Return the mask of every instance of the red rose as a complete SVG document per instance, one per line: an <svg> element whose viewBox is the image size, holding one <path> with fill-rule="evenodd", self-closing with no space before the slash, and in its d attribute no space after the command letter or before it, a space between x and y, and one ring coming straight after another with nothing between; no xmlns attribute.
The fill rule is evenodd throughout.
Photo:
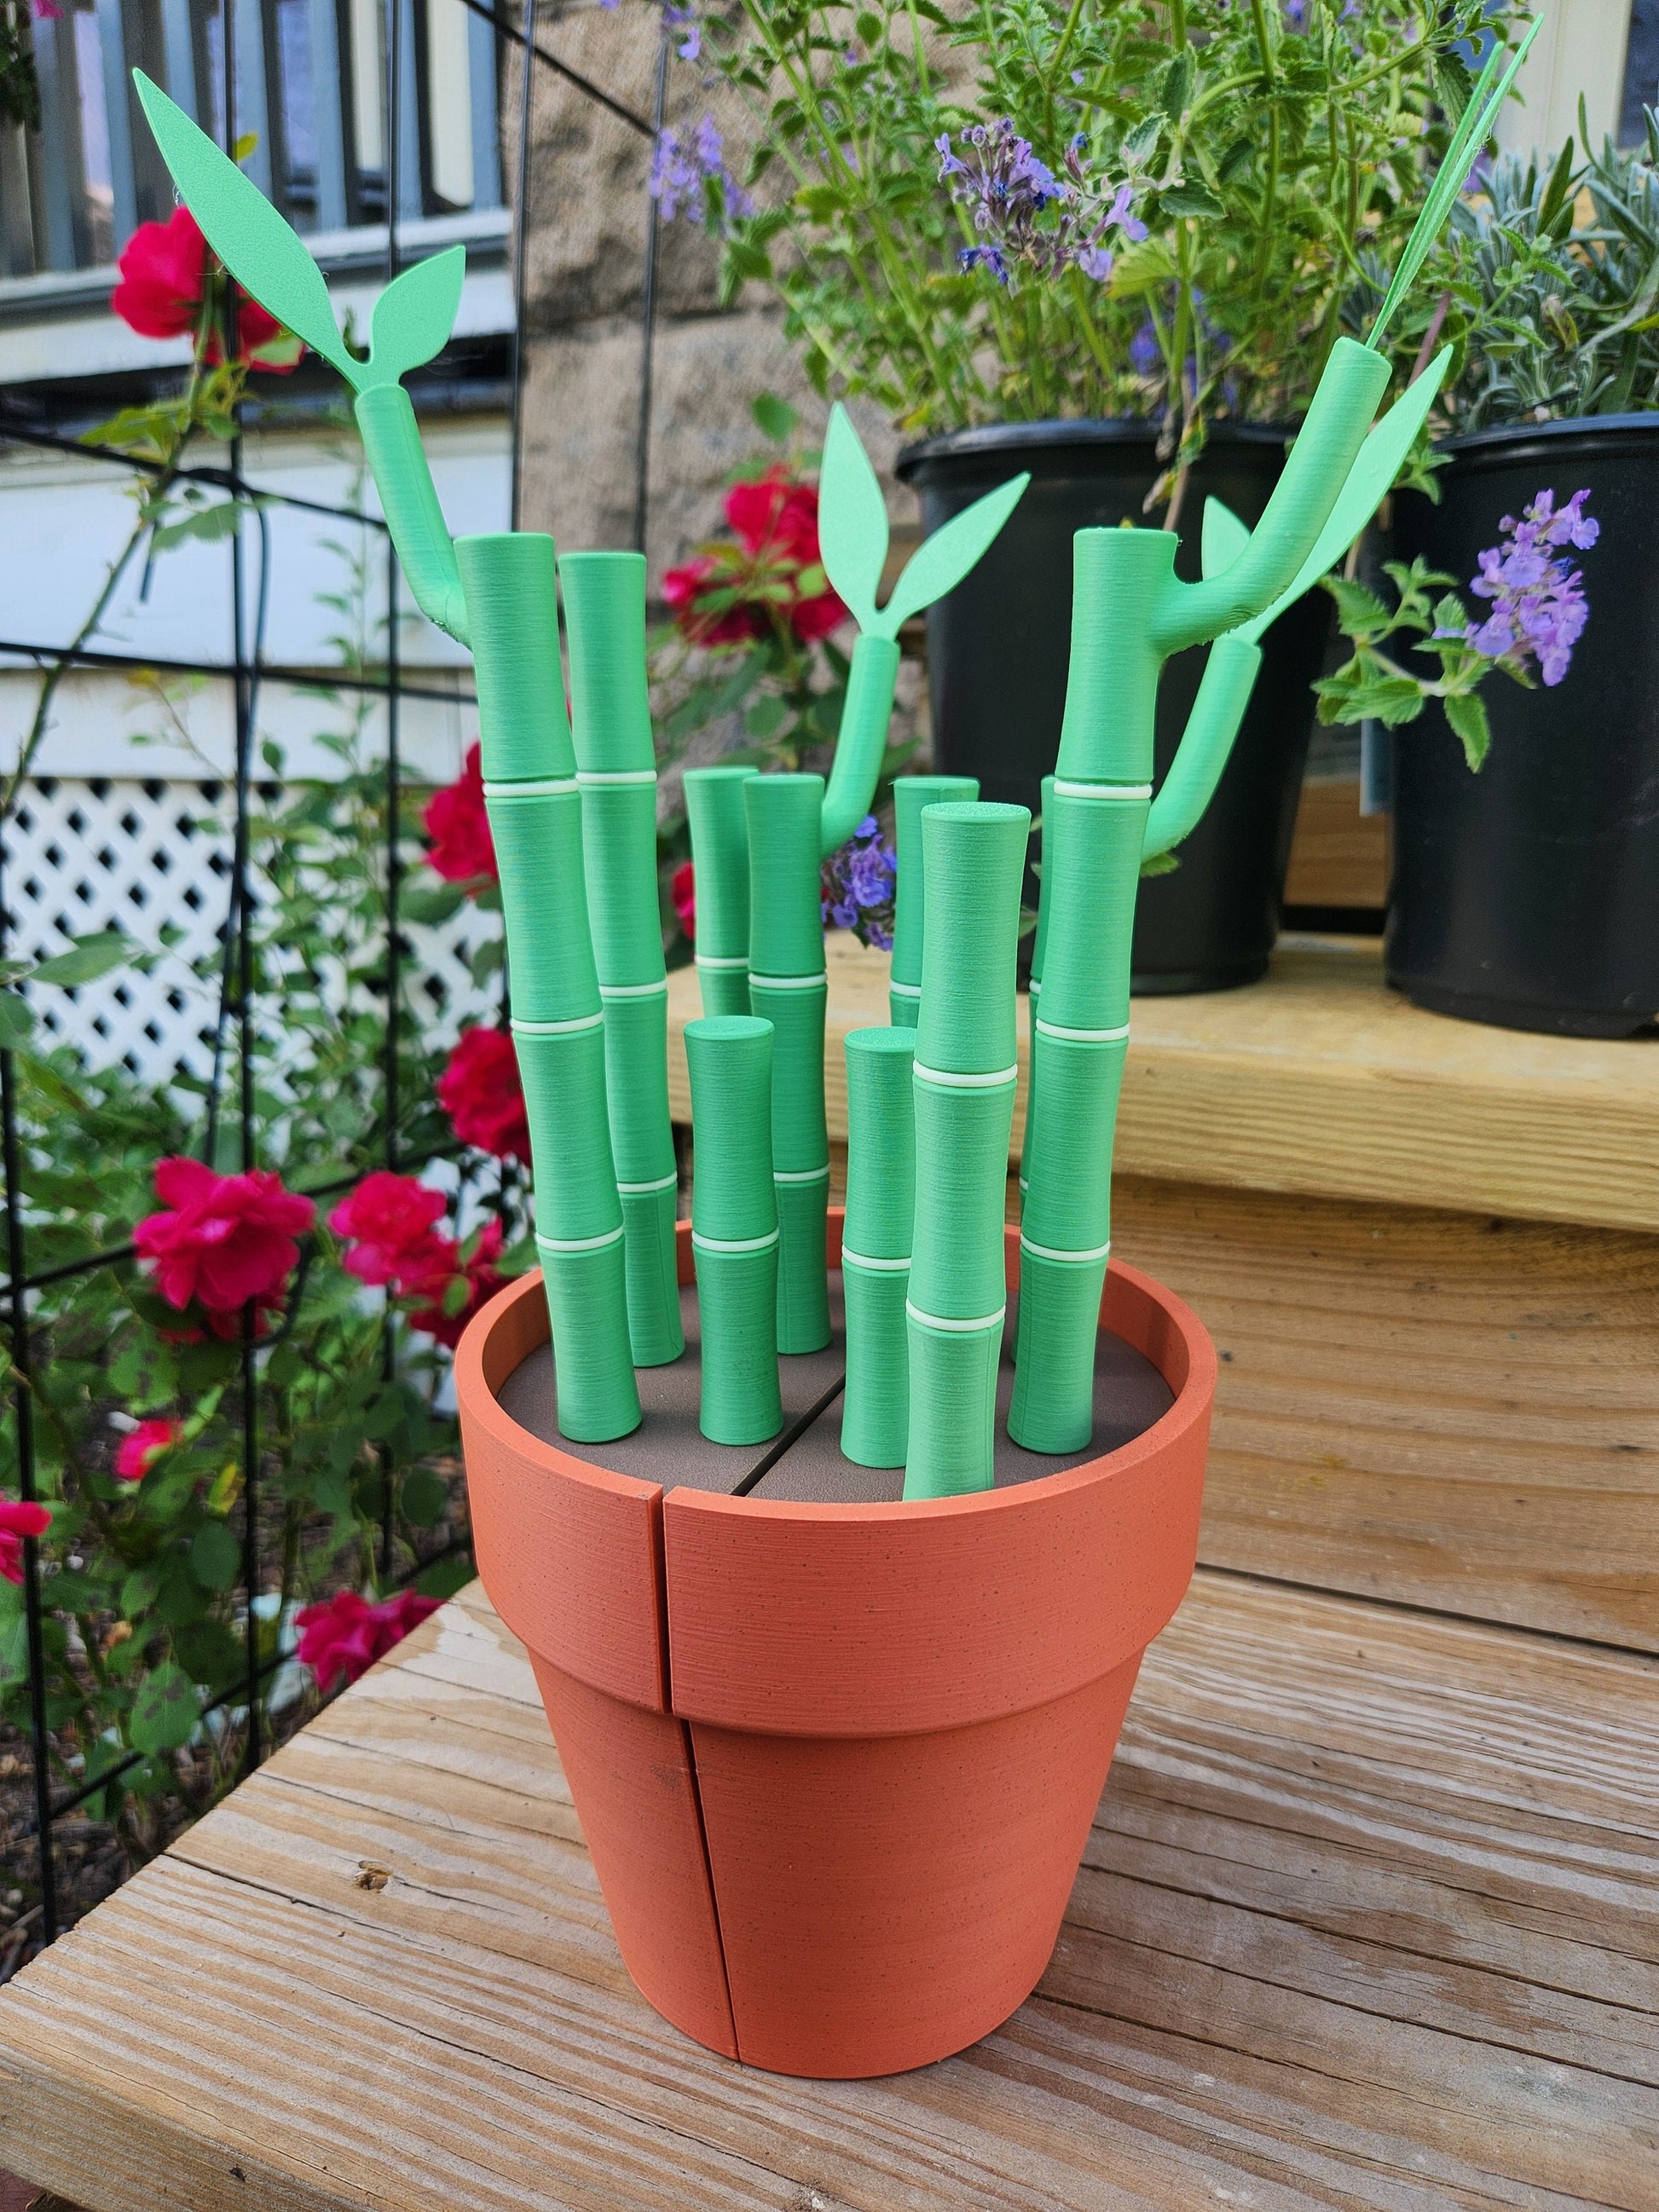
<svg viewBox="0 0 1659 2212"><path fill-rule="evenodd" d="M439 1601L410 1590L384 1601L371 1601L348 1589L327 1601L306 1607L296 1613L299 1661L311 1670L325 1695L340 1678L354 1683L374 1662L396 1646L412 1629L438 1609Z"/></svg>
<svg viewBox="0 0 1659 2212"><path fill-rule="evenodd" d="M671 879L671 896L673 908L682 929L687 939L694 940L696 909L694 864L690 860L680 864Z"/></svg>
<svg viewBox="0 0 1659 2212"><path fill-rule="evenodd" d="M812 484L793 479L782 464L775 464L761 477L732 485L725 503L726 518L750 554L767 553L810 567L818 562L817 490Z"/></svg>
<svg viewBox="0 0 1659 2212"><path fill-rule="evenodd" d="M206 241L189 209L180 206L167 222L148 222L136 228L118 264L120 279L111 299L113 311L140 335L160 339L195 333L199 326L205 289L210 281ZM262 306L243 295L238 310L239 357L253 367L286 374L296 367L304 349ZM210 333L203 358L214 364L222 358L217 331Z"/></svg>
<svg viewBox="0 0 1659 2212"><path fill-rule="evenodd" d="M848 610L832 589L810 598L797 599L788 611L791 626L803 642L810 642L827 637L848 618Z"/></svg>
<svg viewBox="0 0 1659 2212"><path fill-rule="evenodd" d="M501 1222L492 1219L483 1229L471 1259L462 1261L460 1244L451 1239L434 1240L445 1248L441 1262L424 1280L409 1279L402 1285L409 1297L426 1301L410 1312L410 1326L453 1350L474 1315L501 1286L504 1279L494 1264L503 1247ZM449 1285L459 1279L466 1284L467 1298L453 1311L447 1310Z"/></svg>
<svg viewBox="0 0 1659 2212"><path fill-rule="evenodd" d="M163 1418L145 1419L126 1435L115 1455L112 1471L119 1480L131 1483L140 1482L154 1463L177 1443L184 1431L182 1421Z"/></svg>
<svg viewBox="0 0 1659 2212"><path fill-rule="evenodd" d="M661 593L684 636L706 648L765 636L771 626L765 603L739 599L720 609L699 611L696 600L709 589L731 588L729 580L711 586L711 580L721 574L720 564L710 555L699 555L681 567L665 574Z"/></svg>
<svg viewBox="0 0 1659 2212"><path fill-rule="evenodd" d="M431 1273L448 1240L434 1236L433 1228L447 1210L443 1194L422 1184L417 1178L381 1170L372 1172L327 1218L330 1230L350 1244L343 1264L366 1285L379 1285L422 1280Z"/></svg>
<svg viewBox="0 0 1659 2212"><path fill-rule="evenodd" d="M24 1538L41 1536L51 1525L50 1510L38 1504L0 1500L0 1577L19 1586L23 1582L22 1545Z"/></svg>
<svg viewBox="0 0 1659 2212"><path fill-rule="evenodd" d="M155 1189L167 1208L138 1222L133 1237L139 1255L152 1263L155 1285L170 1304L181 1310L196 1299L212 1319L236 1315L249 1299L272 1309L280 1304L282 1288L298 1259L297 1234L311 1228L316 1211L312 1200L287 1192L277 1175L260 1170L224 1177L192 1158L170 1158L156 1164Z"/></svg>
<svg viewBox="0 0 1659 2212"><path fill-rule="evenodd" d="M426 857L427 864L446 882L499 882L499 872L485 805L480 745L475 743L467 751L461 774L455 782L435 792L422 813L423 826L432 842Z"/></svg>
<svg viewBox="0 0 1659 2212"><path fill-rule="evenodd" d="M514 1157L527 1161L530 1156L529 1132L516 1057L509 1032L478 1026L463 1032L436 1085L437 1097L448 1115L459 1139L499 1158Z"/></svg>

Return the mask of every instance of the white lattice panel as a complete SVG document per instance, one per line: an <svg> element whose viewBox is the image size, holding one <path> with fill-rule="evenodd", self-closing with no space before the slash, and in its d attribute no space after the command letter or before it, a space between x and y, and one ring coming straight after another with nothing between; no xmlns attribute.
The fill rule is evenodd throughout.
<svg viewBox="0 0 1659 2212"><path fill-rule="evenodd" d="M26 990L43 1029L56 1041L72 1043L97 1067L120 1064L140 1080L161 1084L183 1071L204 1080L210 1074L216 994L191 969L219 945L228 908L232 845L232 791L220 781L31 778L4 836L6 894L11 918L10 957L39 961L66 950L70 939L117 927L144 947L155 947L164 922L183 932L178 945L148 976L125 969L76 989L32 983ZM500 919L468 908L442 926L405 930L416 1018L433 1041L447 1043L467 1021L495 1018L495 993L471 981L469 960L477 945L499 933ZM283 1054L279 1023L266 1022L260 1030L273 1059ZM265 787L260 796L267 806L281 794Z"/></svg>

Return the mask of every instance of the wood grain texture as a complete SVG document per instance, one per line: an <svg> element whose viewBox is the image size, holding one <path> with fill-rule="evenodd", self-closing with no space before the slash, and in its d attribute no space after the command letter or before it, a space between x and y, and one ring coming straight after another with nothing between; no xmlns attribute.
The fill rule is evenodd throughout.
<svg viewBox="0 0 1659 2212"><path fill-rule="evenodd" d="M1360 815L1360 786L1357 780L1304 781L1300 795L1284 896L1286 905L1382 909L1387 902L1389 868L1389 817Z"/></svg>
<svg viewBox="0 0 1659 2212"><path fill-rule="evenodd" d="M1659 2208L1659 1665L1643 1658L1200 1572L1183 1608L1148 1655L1051 1966L1036 1998L974 2051L920 2074L866 2084L806 2084L745 2071L675 2036L631 1989L615 1950L525 1657L474 1588L436 1616L233 1796L0 1994L0 2160L96 2212L1181 2212L1224 2203L1267 2212ZM392 1869L382 1890L356 1886L365 1858Z"/></svg>
<svg viewBox="0 0 1659 2212"><path fill-rule="evenodd" d="M1659 1230L1659 1034L1614 1042L1534 1036L1448 1019L1417 1010L1382 984L1380 951L1364 940L1284 940L1265 981L1237 992L1135 1000L1115 1150L1118 1172L1223 1186L1390 1202L1650 1231ZM849 1028L886 1022L886 961L839 932L828 939L830 992L825 1097L831 1138L846 1139L844 1036ZM670 1097L675 1119L690 1122L682 1028L701 1009L693 970L670 977ZM1014 1152L1023 1139L1028 1003L1022 998Z"/></svg>
<svg viewBox="0 0 1659 2212"><path fill-rule="evenodd" d="M1220 1366L1199 1558L1276 1577L1653 1650L1659 1647L1659 1242L1647 1237L1120 1178L1115 1206L1115 1249L1176 1291L1202 1318L1217 1344Z"/></svg>

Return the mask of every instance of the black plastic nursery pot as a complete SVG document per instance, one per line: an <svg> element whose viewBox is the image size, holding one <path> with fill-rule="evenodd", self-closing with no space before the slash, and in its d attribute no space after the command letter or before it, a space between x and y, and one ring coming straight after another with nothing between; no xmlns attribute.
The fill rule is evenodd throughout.
<svg viewBox="0 0 1659 2212"><path fill-rule="evenodd" d="M941 771L978 776L981 798L1040 807L1040 780L1054 767L1064 709L1072 609L1073 535L1082 527L1147 522L1141 503L1160 471L1152 426L1141 422L1075 420L991 426L951 434L905 450L896 472L921 495L924 531L930 532L1018 470L1030 471L1031 485L972 574L928 611L928 645L935 763ZM1312 592L1266 633L1261 672L1230 762L1206 815L1180 849L1178 869L1141 883L1133 944L1132 988L1138 993L1189 992L1240 986L1264 974L1274 939L1315 704L1310 686L1319 673L1333 618L1328 594ZM1197 580L1204 500L1216 495L1253 528L1283 468L1288 433L1276 428L1218 425L1192 474L1184 501L1176 573ZM1174 657L1159 688L1154 772L1160 782L1173 758L1202 677L1207 646Z"/></svg>
<svg viewBox="0 0 1659 2212"><path fill-rule="evenodd" d="M1437 704L1395 734L1393 863L1385 962L1389 980L1424 1008L1505 1027L1612 1037L1638 1030L1659 1012L1659 414L1577 419L1487 431L1447 441L1438 507L1415 495L1397 501L1397 557L1422 556L1466 589L1482 550L1499 543L1499 526L1548 486L1559 503L1583 487L1601 532L1596 547L1571 557L1582 566L1590 617L1560 685L1526 690L1497 674L1483 685L1493 738L1485 767L1473 775Z"/></svg>

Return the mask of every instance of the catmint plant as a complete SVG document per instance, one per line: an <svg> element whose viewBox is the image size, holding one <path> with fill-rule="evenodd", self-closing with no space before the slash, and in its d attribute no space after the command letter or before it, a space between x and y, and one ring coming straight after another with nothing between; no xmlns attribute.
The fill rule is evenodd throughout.
<svg viewBox="0 0 1659 2212"><path fill-rule="evenodd" d="M1490 724L1479 686L1497 671L1530 688L1536 677L1547 688L1562 684L1590 612L1581 570L1565 555L1567 549L1588 550L1599 541L1600 524L1584 512L1589 492L1581 489L1558 508L1553 489L1545 487L1517 518L1502 517L1499 544L1482 550L1468 590L1491 610L1477 620L1453 591L1432 601L1431 592L1455 580L1418 561L1385 565L1398 597L1393 611L1364 586L1333 577L1326 580L1354 651L1349 664L1316 685L1321 721L1350 723L1374 718L1393 726L1417 720L1429 699L1438 699L1473 771L1480 769L1491 744ZM1431 678L1383 648L1394 639L1437 660L1439 673Z"/></svg>
<svg viewBox="0 0 1659 2212"><path fill-rule="evenodd" d="M1049 280L1072 267L1098 283L1110 279L1115 257L1105 242L1112 232L1135 244L1147 238L1147 227L1133 215L1133 189L1127 181L1114 189L1091 184L1085 164L1088 139L1079 132L1066 149L1064 178L1056 178L1006 117L994 125L974 125L961 135L967 159L954 154L949 133L936 140L941 182L948 183L956 203L969 211L976 241L958 250L961 270L984 269L1006 288L1018 266ZM1045 210L1059 209L1057 219L1040 222Z"/></svg>
<svg viewBox="0 0 1659 2212"><path fill-rule="evenodd" d="M1338 336L1364 336L1468 90L1468 41L1504 29L1514 9L1480 0L1294 0L1294 9L1189 0L1152 25L1136 0L989 0L969 11L912 0L844 7L742 0L702 20L702 63L748 110L725 155L754 204L738 213L716 187L705 197L704 218L723 241L722 289L729 300L749 281L771 284L818 388L871 394L904 432L921 435L992 421L1134 415L1157 422L1170 485L1215 417L1296 422Z"/></svg>
<svg viewBox="0 0 1659 2212"><path fill-rule="evenodd" d="M752 201L726 166L722 136L712 116L705 114L688 137L672 127L662 130L656 142L647 187L665 222L672 222L681 211L700 208L716 229L751 211Z"/></svg>
<svg viewBox="0 0 1659 2212"><path fill-rule="evenodd" d="M897 858L874 814L860 819L848 842L824 862L822 872L822 912L825 926L851 930L865 945L884 951L891 951Z"/></svg>

